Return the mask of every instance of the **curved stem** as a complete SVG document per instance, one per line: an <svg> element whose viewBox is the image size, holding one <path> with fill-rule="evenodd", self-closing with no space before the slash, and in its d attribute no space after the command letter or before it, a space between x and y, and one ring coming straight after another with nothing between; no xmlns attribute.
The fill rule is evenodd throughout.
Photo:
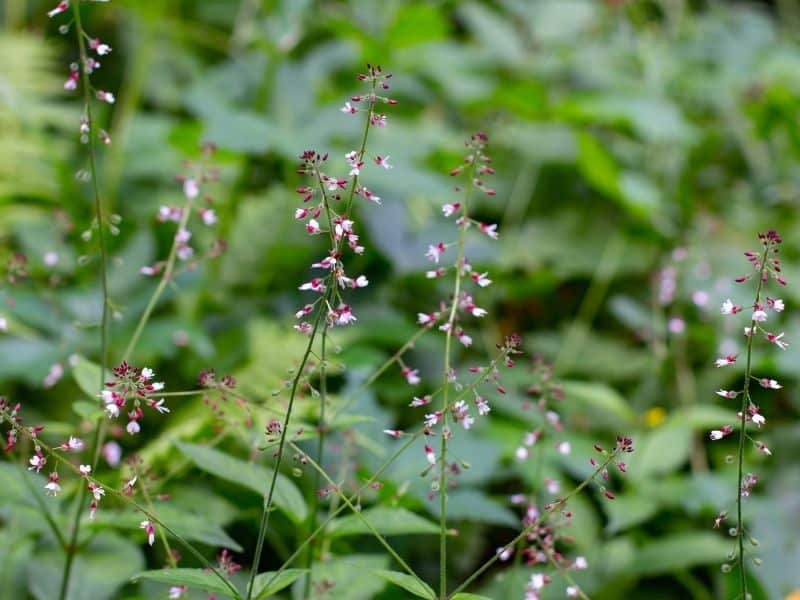
<svg viewBox="0 0 800 600"><path fill-rule="evenodd" d="M102 389L107 368L108 343L110 320L107 261L108 255L105 235L103 209L99 188L95 149L95 130L91 107L91 85L86 67L88 56L84 32L81 20L79 2L72 2L72 9L79 49L79 68L81 73L85 113L88 123L88 139L87 144L90 175L91 176L100 263L100 279L102 298L102 310L100 340L100 378L98 389ZM77 499L72 523L69 543L65 547L66 558L60 586L59 596L60 600L66 600L81 524L81 516L87 496L86 488L82 487ZM103 421L98 421L94 430L93 441L93 469L97 465L105 429Z"/></svg>

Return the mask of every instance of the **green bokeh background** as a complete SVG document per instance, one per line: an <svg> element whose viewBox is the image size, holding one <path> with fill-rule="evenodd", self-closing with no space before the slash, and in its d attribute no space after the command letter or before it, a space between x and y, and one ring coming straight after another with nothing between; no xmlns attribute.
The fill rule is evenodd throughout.
<svg viewBox="0 0 800 600"><path fill-rule="evenodd" d="M587 555L591 568L577 577L593 598L731 598L734 578L719 572L733 541L710 525L735 492L731 440L709 445L706 432L732 419L736 409L713 391L738 385L741 368L714 369L714 358L742 347L740 322L718 315L723 299L751 303L752 288L731 283L749 268L741 252L757 248L756 233L773 227L782 234L784 267L786 312L777 318L791 345L785 352L758 344L754 372L781 380L783 390L754 392L768 423L760 437L774 452L768 460L753 450L746 459L762 480L745 506L763 565L752 570L754 600L784 598L800 587L798 529L800 490L797 366L800 358L800 232L797 209L800 187L800 7L794 2L519 0L474 1L116 0L84 7L86 29L114 46L92 81L117 95L116 105L95 108L114 142L100 152L100 184L108 210L123 217L112 246L111 295L115 309L111 356L119 357L156 283L138 274L139 267L166 256L174 228L154 220L159 205L180 203L182 160L198 158L202 142L216 143L220 181L209 188L220 221L215 230L194 227L198 249L220 236L228 242L227 254L179 277L162 300L138 347L134 363L153 367L171 390L191 389L203 367L237 375L242 391L267 405L303 349L291 330L294 312L304 301L297 289L322 251L294 221L297 155L307 148L330 153L334 167L345 173L344 154L358 144L361 123L338 110L360 88L354 77L369 62L393 71L388 127L370 133L370 153L391 156L392 171L366 167L362 182L383 199L383 205L362 204L357 214L368 252L350 264L372 282L353 299L358 325L333 337L341 350L333 386L343 396L414 333L416 312L433 310L448 288L424 278L426 245L452 235L439 206L458 199L447 172L460 161L464 138L477 129L488 132L498 195L481 199L473 211L480 220L500 223L500 241L473 238L466 252L477 270L488 270L495 284L475 295L490 312L458 362L472 365L508 333L519 332L528 354L542 354L553 366L567 393L560 411L571 435L573 454L566 461L548 446L534 462L514 461L514 450L537 417L518 411L526 384L525 364L510 376L511 392L456 450L470 464L452 498L451 577L455 585L513 535L519 518L507 502L510 492L540 490L543 475L559 478L565 490L584 476L592 444L631 433L637 448L613 504L592 491L575 502L570 553ZM86 168L85 147L76 141L81 101L61 89L76 52L73 35L60 36L48 2L5 0L0 5L0 254L26 253L31 280L0 289L9 331L0 335L0 392L25 406L28 422L46 422L54 440L75 429L74 402L85 399L68 365L71 354L97 359L99 302L95 246L80 239L93 220L90 189L75 173ZM148 418L141 438L118 437L126 452L139 451L158 473L184 468L167 486L175 520L208 521L207 555L226 545L246 562L257 531L259 496L188 467L173 439L200 443L214 437L213 417L202 401L175 402L169 419ZM0 598L53 598L61 561L10 460L0 464ZM136 521L121 513L88 530L93 546L80 571L83 599L165 597L161 585L124 582L139 569L163 565L163 554L144 545ZM422 417L406 408L411 395L398 370L393 368L348 410L349 426L333 436L328 469L365 477L385 450L381 429L413 426ZM436 503L427 501L421 449L413 450L393 469L381 498L436 521ZM375 579L349 586L361 568L345 561L326 566L341 583L329 598L403 598L405 593ZM437 581L437 539L424 534L390 538L429 583ZM521 597L530 568L506 566L491 570L475 590L494 598ZM418 343L406 361L432 380L441 369L441 338L432 332ZM297 540L290 520L277 518L263 569L276 568ZM266 412L260 411L254 429L231 433L220 448L240 458L259 445ZM334 555L381 554L368 537L344 537L332 545ZM54 388L43 390L43 379L57 361L68 373ZM55 269L42 262L51 250L60 256ZM307 473L295 483L308 492L312 479ZM69 512L69 495L51 510ZM563 597L561 581L551 586L552 597ZM664 296L665 279L674 282L674 293Z"/></svg>

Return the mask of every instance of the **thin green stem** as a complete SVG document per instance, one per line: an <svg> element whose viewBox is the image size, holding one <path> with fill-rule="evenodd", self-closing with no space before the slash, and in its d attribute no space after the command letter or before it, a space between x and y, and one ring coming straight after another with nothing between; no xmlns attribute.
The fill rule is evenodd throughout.
<svg viewBox="0 0 800 600"><path fill-rule="evenodd" d="M88 58L84 31L82 26L79 2L73 2L72 7L79 50L79 67L81 74L86 119L88 120L88 137L87 144L90 174L94 199L94 207L97 230L98 249L100 256L100 279L102 298L102 312L100 334L100 378L98 389L102 389L108 362L108 343L110 320L107 261L108 255L105 234L105 223L99 187L95 148L95 128L91 105L91 84L86 66ZM81 487L76 504L72 523L69 543L64 547L66 554L59 595L60 600L66 599L81 526L81 517L87 494L86 487ZM93 469L97 465L104 433L104 424L101 420L95 425L93 439Z"/></svg>
<svg viewBox="0 0 800 600"><path fill-rule="evenodd" d="M321 464L323 460L326 429L325 414L327 399L327 386L326 341L328 325L326 321L323 327L321 338L320 381L319 396L320 406L319 419L317 427L317 461ZM318 492L320 485L320 473L316 470L312 492L312 504L309 516L309 523L308 527L309 533L315 529L320 500ZM313 572L314 554L314 545L312 544L308 549L306 561L307 574L305 580L303 598L307 598L310 590L311 578ZM324 536L320 537L319 543L324 542Z"/></svg>
<svg viewBox="0 0 800 600"><path fill-rule="evenodd" d="M337 290L337 282L332 273L328 278L329 285L317 309L312 331L310 335L309 342L292 383L289 401L278 446L275 469L273 473L265 501L258 535L256 549L247 587L246 600L251 600L253 591L253 585L260 561L271 509L272 499L283 454L288 426L296 395L298 385L311 352L322 317L326 310L328 302ZM373 106L371 103L367 116L358 155L360 160L364 155L373 112ZM351 184L344 214L349 214L358 181L358 176L354 176ZM343 237L337 243L334 239L334 254L339 253ZM326 202L326 214L330 219L329 208ZM373 91L376 84L373 80Z"/></svg>
<svg viewBox="0 0 800 600"><path fill-rule="evenodd" d="M378 541L401 566L405 571L419 583L425 585L421 579L406 562L392 547L375 527L341 490L339 486L332 480L320 465L304 452L293 442L289 442L290 447L295 451L305 456L307 461L335 492L344 503L359 519L370 532Z"/></svg>
<svg viewBox="0 0 800 600"><path fill-rule="evenodd" d="M496 553L476 570L448 596L450 598L463 591L492 565L498 560L501 554L511 548L515 547L519 542L527 537L533 531L542 525L549 516L561 508L573 497L579 493L593 481L611 462L618 455L616 451L609 454L603 462L584 480L564 497L557 500L532 523L523 529L518 535L505 545L498 549Z"/></svg>
<svg viewBox="0 0 800 600"><path fill-rule="evenodd" d="M35 489L27 473L23 467L18 465L20 476L26 486L29 490L31 495L35 500L43 516L50 527L60 546L63 548L67 548L67 542L60 530L47 506L44 502L39 491Z"/></svg>
<svg viewBox="0 0 800 600"><path fill-rule="evenodd" d="M468 206L473 186L474 172L478 157L474 157L468 170L467 185L464 195L463 212L460 223L457 258L455 265L456 273L451 306L447 321L445 344L443 384L442 418L443 422L441 438L439 476L440 511L440 532L439 536L440 556L440 586L439 593L441 600L445 600L447 595L447 496L446 492L447 482L447 448L448 436L445 431L448 419L451 360L451 350L453 333L461 288L466 230L470 223L469 219Z"/></svg>
<svg viewBox="0 0 800 600"><path fill-rule="evenodd" d="M247 587L246 600L251 600L253 591L254 580L258 570L271 511L272 500L282 460L286 437L299 383L303 375L305 366L311 353L312 348L324 310L324 302L318 310L315 318L312 331L305 351L293 379L288 403L282 427L274 468L268 489L264 500L263 509L257 540L256 548Z"/></svg>
<svg viewBox="0 0 800 600"><path fill-rule="evenodd" d="M746 600L748 595L745 560L744 539L744 528L742 515L743 505L742 484L743 480L744 450L745 441L747 436L746 432L747 412L751 403L750 392L750 384L752 377L752 371L751 366L753 341L757 333L758 323L751 319L750 332L747 338L746 351L746 362L740 419L740 426L737 459L737 500L736 504L737 514L737 540L741 595L742 600ZM759 304L764 281L764 277L768 255L771 246L770 242L765 242L765 247L761 257L761 263L758 275L758 282L755 297L754 306Z"/></svg>
<svg viewBox="0 0 800 600"><path fill-rule="evenodd" d="M159 527L158 532L159 538L166 553L167 561L171 568L177 568L177 563L166 535L163 527ZM140 472L136 468L135 473L141 483L140 488L147 507L151 514L155 515L156 513L149 490L147 489L147 485Z"/></svg>
<svg viewBox="0 0 800 600"><path fill-rule="evenodd" d="M168 283L170 283L173 275L177 257L178 243L178 238L177 233L182 231L186 228L191 212L193 201L191 198L187 198L182 211L176 234L173 240L167 260L161 278L148 303L137 324L133 334L129 341L122 358L123 362L129 360L149 319Z"/></svg>

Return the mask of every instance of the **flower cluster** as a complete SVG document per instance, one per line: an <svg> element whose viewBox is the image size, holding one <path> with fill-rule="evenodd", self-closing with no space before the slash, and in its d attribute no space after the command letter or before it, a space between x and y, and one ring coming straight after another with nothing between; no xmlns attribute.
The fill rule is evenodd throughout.
<svg viewBox="0 0 800 600"><path fill-rule="evenodd" d="M771 450L763 443L750 437L743 428L750 422L759 429L767 421L760 411L760 407L752 401L750 393L750 384L753 380L765 389L778 390L783 387L777 380L767 377L756 377L750 371L750 357L754 340L758 337L784 351L788 346L783 333L768 330L766 323L771 320L769 315L784 312L785 305L782 299L765 295L765 285L772 279L780 285L785 286L786 281L781 272L781 263L777 256L782 239L774 230L759 235L763 250L758 253L751 251L745 252L745 256L757 274L757 286L755 298L749 312L749 324L742 329L746 341L747 369L742 389L718 389L715 393L724 399L736 399L742 395L742 406L738 416L742 429L740 433L750 440L758 451L771 456ZM736 315L745 312L745 306L735 303L730 299L726 299L720 309L721 315ZM712 441L722 440L735 432L734 426L727 424L710 432L709 436ZM737 364L738 355L729 353L715 360L716 368L722 368ZM747 275L735 278L736 283L748 281L752 276Z"/></svg>
<svg viewBox="0 0 800 600"><path fill-rule="evenodd" d="M352 308L342 297L342 290L366 287L370 283L364 275L349 277L345 270L343 260L345 244L354 255L365 253L352 213L353 197L358 196L380 205L380 198L359 183L359 179L367 157L363 142L361 148L347 153L344 158L349 169L347 177L332 176L327 170L329 155L307 150L300 155L301 164L297 172L309 178L310 183L296 189L304 205L295 209L294 217L303 223L305 231L311 236L327 236L330 241L327 255L311 265L312 270L323 273L298 287L302 291L309 291L319 295L317 299L297 310L295 316L300 322L294 327L297 331L310 335L314 328L312 324L301 319L311 314L321 305L325 312L327 327L347 325L357 320ZM379 66L367 65L367 73L358 75L359 80L368 84L368 93L351 97L342 110L347 114L367 113L364 140L370 126L383 127L387 124L386 116L376 112L376 104L396 104L393 100L379 93L389 89L390 74L385 74ZM389 156L374 155L373 162L382 169L390 169Z"/></svg>
<svg viewBox="0 0 800 600"><path fill-rule="evenodd" d="M187 168L191 171L191 175L177 177L183 188L184 201L182 206L164 205L159 207L156 217L160 223L173 222L177 224L177 230L174 236L172 250L168 259L141 267L140 274L148 276L155 276L164 272L170 275L175 259L188 263L190 267L194 267L196 254L191 242L193 236L188 227L191 215L196 214L204 226L209 227L216 225L218 218L214 206L213 198L207 194L201 195L201 186L218 180L219 174L217 168L207 168L206 164L214 154L216 148L211 144L205 144L202 149L203 159L200 163L187 163ZM224 240L216 240L204 258L216 258L226 249L227 245Z"/></svg>
<svg viewBox="0 0 800 600"><path fill-rule="evenodd" d="M66 91L76 91L83 75L83 82L88 88L87 98L91 95L103 102L114 105L116 98L112 92L94 88L91 83L90 76L102 66L98 57L108 56L112 51L112 47L98 38L90 36L83 28L78 14L78 18L59 27L59 32L66 35L74 22L79 41L80 49L80 58L69 65L69 74L63 86ZM90 107L87 102L80 120L79 130L82 143L87 143L92 132L91 115ZM70 9L70 1L66 0L59 3L47 13L48 17L52 18L64 13ZM98 129L97 134L99 139L105 144L111 144L111 137L104 129ZM109 0L91 0L95 2L106 2ZM75 12L79 10L76 5Z"/></svg>
<svg viewBox="0 0 800 600"><path fill-rule="evenodd" d="M142 403L160 413L168 413L169 409L165 406L163 398L156 400L154 396L165 387L163 382L153 382L154 372L149 368L135 368L124 362L112 369L114 380L106 382L106 389L101 391L100 396L104 404L104 409L110 418L118 418L122 412L127 411L128 422L126 428L127 432L131 435L139 434L140 428L139 422L143 417Z"/></svg>
<svg viewBox="0 0 800 600"><path fill-rule="evenodd" d="M522 442L515 452L516 458L521 461L528 459L531 454L531 449L541 438L548 429L557 437L556 450L561 454L568 455L571 451L570 442L563 438L564 427L559 414L555 409L553 405L564 400L564 394L561 385L552 379L552 367L544 362L540 356L535 356L533 360L532 372L535 382L528 387L527 392L532 399L531 401L525 401L522 406L523 410L536 409L543 417L543 425L525 433Z"/></svg>
<svg viewBox="0 0 800 600"><path fill-rule="evenodd" d="M748 423L759 429L767 422L760 408L752 399L750 389L752 382L758 383L763 389L779 390L783 387L777 380L752 374L752 363L754 343L759 339L785 350L788 346L783 332L777 332L774 327L766 324L777 319L777 314L783 312L785 307L783 300L766 295L766 287L772 280L782 287L786 285L778 255L782 238L773 229L758 236L762 246L761 252L745 251L745 256L756 274L756 287L754 300L747 309L727 298L721 307L721 314L728 315L749 314L749 323L742 328L745 341L744 361L745 369L742 387L735 389L719 389L715 393L725 399L736 400L741 397L736 424L725 424L710 432L709 436L712 441L722 440L733 434L738 426L737 479L736 508L737 524L729 530L737 541L738 550L731 557L735 556L739 566L742 596L747 598L747 580L745 570L745 540L747 536L743 522L742 509L743 500L751 495L758 481L758 475L744 471L744 446L748 440L759 453L769 456L773 453L764 442L754 438L748 430ZM716 368L723 368L737 364L738 354L729 353L715 361ZM727 519L728 511L723 509L715 518L714 526L718 527ZM753 275L749 274L735 278L735 283L742 283L751 279ZM732 565L727 563L723 565L723 572L730 572Z"/></svg>

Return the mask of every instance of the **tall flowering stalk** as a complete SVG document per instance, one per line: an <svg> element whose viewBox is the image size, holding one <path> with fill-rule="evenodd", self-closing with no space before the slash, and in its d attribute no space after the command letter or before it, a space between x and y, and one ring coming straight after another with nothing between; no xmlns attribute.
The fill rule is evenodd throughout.
<svg viewBox="0 0 800 600"><path fill-rule="evenodd" d="M366 146L371 127L386 127L387 117L376 110L379 104L391 105L396 102L382 94L389 89L390 73L384 73L380 66L367 65L367 72L358 75L358 80L366 84L367 92L352 97L340 110L348 115L364 114L364 128L359 149L346 153L345 158L349 171L347 177L332 176L328 170L328 156L309 149L300 156L302 163L297 172L309 178L310 183L297 189L303 204L295 210L295 218L303 223L306 231L310 236L324 236L329 238L328 254L310 267L323 273L298 287L302 291L307 291L318 295L314 301L305 305L295 313L299 322L294 328L309 338L306 348L290 386L289 398L283 422L279 426L279 437L273 473L267 488L254 556L246 593L247 600L252 597L255 578L260 561L272 506L273 497L286 443L286 436L298 388L319 332L325 338L328 328L349 325L357 320L350 304L345 301L343 290L367 287L369 282L364 275L349 277L345 270L343 260L345 247L358 256L366 251L361 243L353 213L354 198L358 197L380 205L380 199L360 183L360 174L367 161ZM318 453L324 452L324 409L320 409ZM383 169L391 168L389 156L373 155L371 162ZM323 353L320 357L322 365L321 373L324 391L326 357ZM321 408L326 400L324 392L321 396ZM313 530L315 514L311 522Z"/></svg>
<svg viewBox="0 0 800 600"><path fill-rule="evenodd" d="M782 299L766 296L765 285L772 280L783 286L787 284L781 272L780 261L777 256L782 239L773 229L758 236L762 246L761 252L744 252L756 273L756 286L749 326L744 326L745 346L745 371L742 388L733 390L717 389L716 394L727 399L736 399L741 396L738 425L736 520L735 532L741 597L748 598L748 591L745 560L745 529L743 519L743 502L751 493L758 480L757 474L744 471L744 458L746 442L751 442L757 451L770 456L771 450L762 442L753 438L748 431L748 423L759 429L767 421L760 411L760 407L752 401L750 388L753 380L766 389L781 389L781 385L773 378L753 376L752 363L754 341L759 338L784 350L788 345L783 332L777 333L768 330L765 324L769 319L770 312L779 313L785 309ZM710 432L710 440L717 441L732 435L736 429L733 425L727 424ZM745 311L744 307L728 299L722 304L721 311L722 315L735 315ZM722 368L736 363L738 356L729 354L714 361L717 367ZM724 510L716 518L714 527L719 527L729 514ZM742 283L751 279L751 274L736 278L736 283ZM722 569L727 572L731 570L731 564L725 564Z"/></svg>
<svg viewBox="0 0 800 600"><path fill-rule="evenodd" d="M103 129L96 128L92 114L92 97L112 105L115 101L114 93L95 89L89 76L101 66L98 59L89 53L90 49L98 58L111 52L111 47L86 33L82 23L79 1L66 1L61 2L47 14L51 18L72 9L73 21L79 52L79 61L70 65L70 74L63 87L69 91L82 87L84 106L79 128L82 142L87 145L88 159L88 176L91 181L94 200L94 217L99 257L100 280L102 295L102 313L100 329L100 383L101 388L108 363L107 351L110 323L110 306L108 288L108 253L106 241L106 226L113 234L115 227L106 220L99 187L95 145L97 138L109 145L111 138ZM72 522L69 544L66 548L66 561L61 583L60 598L66 598L80 530L81 517L88 490L82 486ZM94 430L92 468L96 467L100 455L103 436L103 426L99 422ZM70 25L62 25L60 31L67 33Z"/></svg>

